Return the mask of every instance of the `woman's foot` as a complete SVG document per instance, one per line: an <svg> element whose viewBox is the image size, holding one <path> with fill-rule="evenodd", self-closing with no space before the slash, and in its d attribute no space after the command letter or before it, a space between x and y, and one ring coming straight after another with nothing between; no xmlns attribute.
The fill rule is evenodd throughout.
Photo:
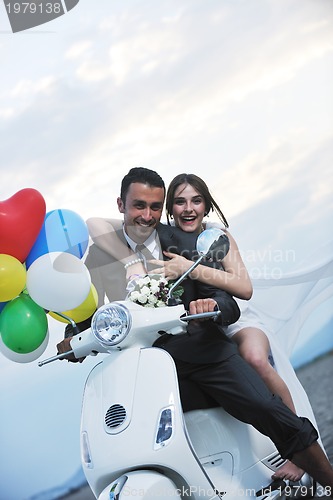
<svg viewBox="0 0 333 500"><path fill-rule="evenodd" d="M298 467L294 464L288 460L272 475L272 479L284 479L289 480L294 482L300 480L304 473L304 470Z"/></svg>

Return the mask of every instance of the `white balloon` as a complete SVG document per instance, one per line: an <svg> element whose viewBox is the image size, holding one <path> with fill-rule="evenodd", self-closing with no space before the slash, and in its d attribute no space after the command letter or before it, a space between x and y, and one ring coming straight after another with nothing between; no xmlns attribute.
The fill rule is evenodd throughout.
<svg viewBox="0 0 333 500"><path fill-rule="evenodd" d="M32 263L27 272L27 278L26 287L31 298L40 306L49 311L63 311L72 309L80 305L85 300L89 293L91 285L91 280L89 272L84 263L77 257L69 253L63 252L50 252L39 257Z"/></svg>
<svg viewBox="0 0 333 500"><path fill-rule="evenodd" d="M20 363L26 363L34 361L40 357L44 352L48 345L49 339L49 332L47 332L46 336L42 343L38 348L31 352L23 354L22 353L18 353L8 348L4 343L0 335L0 352L7 358L12 361Z"/></svg>

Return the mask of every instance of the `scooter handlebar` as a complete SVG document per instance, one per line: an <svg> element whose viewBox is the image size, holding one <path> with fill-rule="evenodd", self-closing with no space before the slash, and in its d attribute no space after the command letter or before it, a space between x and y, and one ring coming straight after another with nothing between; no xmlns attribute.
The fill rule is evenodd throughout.
<svg viewBox="0 0 333 500"><path fill-rule="evenodd" d="M95 355L99 353L104 353L108 351L99 343L97 341L93 335L90 328L76 335L74 335L70 342L71 350L56 355L46 359L38 362L38 366L43 366L54 361L64 359L69 355L73 354L76 359L82 358L91 355Z"/></svg>
<svg viewBox="0 0 333 500"><path fill-rule="evenodd" d="M95 355L101 352L108 352L96 339L92 334L90 327L89 329L74 336L70 343L72 349L66 352L58 354L37 363L40 368L41 367L54 361L64 359L73 354L77 359L91 355ZM200 313L192 315L183 315L179 318L181 322L187 322L198 319L212 319L216 320L221 314L220 310L210 312Z"/></svg>
<svg viewBox="0 0 333 500"><path fill-rule="evenodd" d="M63 359L67 357L68 355L73 354L75 353L73 352L75 351L71 350L64 353L58 354L49 358L46 359L39 362L38 361L38 366L40 367L50 363L54 361Z"/></svg>
<svg viewBox="0 0 333 500"><path fill-rule="evenodd" d="M185 321L189 321L199 319L209 319L211 318L215 320L221 315L221 311L219 310L215 311L209 312L195 314L193 315L187 315L182 317L181 320Z"/></svg>

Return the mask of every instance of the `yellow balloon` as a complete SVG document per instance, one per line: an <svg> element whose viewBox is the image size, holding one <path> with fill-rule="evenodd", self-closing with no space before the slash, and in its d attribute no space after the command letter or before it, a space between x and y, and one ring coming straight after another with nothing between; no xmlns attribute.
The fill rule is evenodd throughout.
<svg viewBox="0 0 333 500"><path fill-rule="evenodd" d="M5 302L10 300L18 296L22 291L25 286L26 282L26 272L25 268L21 262L16 258L10 255L6 254L0 254L0 302Z"/></svg>
<svg viewBox="0 0 333 500"><path fill-rule="evenodd" d="M98 295L96 289L92 283L91 287L87 297L82 304L73 309L62 312L61 313L69 317L75 321L75 322L79 322L83 321L91 316L95 311L97 307L98 299ZM55 319L64 323L69 323L69 321L56 314L55 312L50 311L49 315Z"/></svg>

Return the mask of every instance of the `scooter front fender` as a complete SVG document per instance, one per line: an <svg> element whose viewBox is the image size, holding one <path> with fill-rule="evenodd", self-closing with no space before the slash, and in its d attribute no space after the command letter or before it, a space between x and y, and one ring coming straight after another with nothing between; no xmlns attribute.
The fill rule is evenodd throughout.
<svg viewBox="0 0 333 500"><path fill-rule="evenodd" d="M180 491L170 479L157 472L148 470L138 470L125 473L110 484L102 491L97 500L124 500L129 498L152 499L166 500L180 498Z"/></svg>

